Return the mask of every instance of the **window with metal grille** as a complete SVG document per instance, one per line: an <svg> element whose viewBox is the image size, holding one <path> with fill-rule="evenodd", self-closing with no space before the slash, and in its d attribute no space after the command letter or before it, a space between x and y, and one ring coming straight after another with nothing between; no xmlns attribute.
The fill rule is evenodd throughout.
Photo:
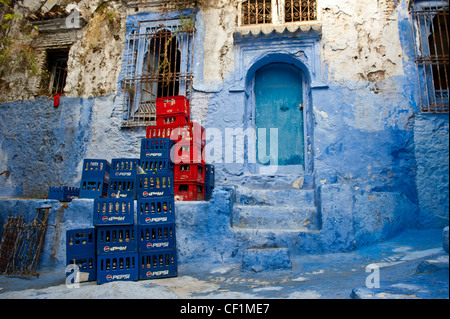
<svg viewBox="0 0 450 319"><path fill-rule="evenodd" d="M138 29L134 30L127 35L124 55L124 59L122 87L124 92L125 102L125 117L124 126L145 126L155 124L156 98L180 95L190 98L192 82L193 43L193 37L195 30L192 19L188 18L181 19L141 22Z"/></svg>
<svg viewBox="0 0 450 319"><path fill-rule="evenodd" d="M49 94L54 95L63 92L66 82L67 72L67 66L69 49L53 49L51 50L47 50L47 70L49 73Z"/></svg>
<svg viewBox="0 0 450 319"><path fill-rule="evenodd" d="M240 5L241 25L270 24L279 24L293 22L298 22L313 21L317 20L317 8L316 4L317 0L242 0Z"/></svg>
<svg viewBox="0 0 450 319"><path fill-rule="evenodd" d="M316 0L285 0L285 22L292 22L311 21L316 20Z"/></svg>
<svg viewBox="0 0 450 319"><path fill-rule="evenodd" d="M272 21L271 12L272 8L271 4L271 0L246 0L242 2L241 10L242 18L242 25L260 24L271 23Z"/></svg>
<svg viewBox="0 0 450 319"><path fill-rule="evenodd" d="M439 113L449 113L449 87L448 83L449 55L449 34L448 27L449 5L448 0L439 0L437 1L414 1L411 3L410 10L413 22L415 46L415 59L419 77L420 103L422 112Z"/></svg>

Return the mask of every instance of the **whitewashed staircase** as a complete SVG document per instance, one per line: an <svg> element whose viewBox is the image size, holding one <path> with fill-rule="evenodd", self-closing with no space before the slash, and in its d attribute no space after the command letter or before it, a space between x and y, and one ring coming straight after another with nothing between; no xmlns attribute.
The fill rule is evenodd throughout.
<svg viewBox="0 0 450 319"><path fill-rule="evenodd" d="M306 178L295 176L284 175L282 176L269 176L244 178L244 182L237 187L235 201L231 218L231 223L234 228L243 229L271 230L278 231L305 231L316 230L320 228L320 218L316 204L315 191L312 184L312 180L305 183Z"/></svg>
<svg viewBox="0 0 450 319"><path fill-rule="evenodd" d="M284 269L290 267L290 249L298 250L299 233L320 231L321 221L314 186L313 177L309 175L297 176L288 175L266 176L244 176L242 184L236 187L235 200L231 216L231 224L236 236L240 236L246 239L247 246L243 248L243 267L255 271L261 271L269 269ZM279 262L281 255L283 262Z"/></svg>

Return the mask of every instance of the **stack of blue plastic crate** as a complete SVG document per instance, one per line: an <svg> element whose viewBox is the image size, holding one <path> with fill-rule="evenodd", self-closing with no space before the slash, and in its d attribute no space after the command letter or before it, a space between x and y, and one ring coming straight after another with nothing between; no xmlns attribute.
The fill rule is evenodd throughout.
<svg viewBox="0 0 450 319"><path fill-rule="evenodd" d="M91 281L96 280L98 285L113 281L131 281L178 276L175 228L175 210L173 172L174 165L171 160L170 152L174 142L167 138L150 138L141 140L141 153L139 159L122 158L112 159L111 164L105 160L84 159L79 198L94 198L93 217L94 228L70 230L66 231L67 251L67 265L76 264L83 277L80 281Z"/></svg>
<svg viewBox="0 0 450 319"><path fill-rule="evenodd" d="M49 199L53 199L58 200L62 202L71 202L73 198L78 198L80 193L80 192L79 188L75 187L63 186L59 186L61 187L49 187L48 198Z"/></svg>
<svg viewBox="0 0 450 319"><path fill-rule="evenodd" d="M80 187L80 198L99 198L107 196L108 186L110 175L110 171L111 165L107 160L101 159L84 159L82 173L82 177Z"/></svg>
<svg viewBox="0 0 450 319"><path fill-rule="evenodd" d="M112 159L111 166L111 171L108 192L107 194L109 198L130 198L135 199L136 195L136 187L135 183L136 179L137 167L139 164L139 159L127 158L119 158L117 159Z"/></svg>
<svg viewBox="0 0 450 319"><path fill-rule="evenodd" d="M140 166L143 171L141 174L137 174L136 181L136 199L143 199L151 197L173 197L174 192L173 185L173 164L170 155L170 151L174 143L173 141L168 138L146 138L141 140L140 161Z"/></svg>
<svg viewBox="0 0 450 319"><path fill-rule="evenodd" d="M94 201L93 216L93 223L96 228L97 279L97 284L101 284L113 281L134 281L138 280L137 230L135 222L134 198L99 198Z"/></svg>
<svg viewBox="0 0 450 319"><path fill-rule="evenodd" d="M136 176L137 217L139 272L139 279L151 279L177 276L177 261L175 227L175 209L173 181L173 164L170 157L170 153L173 143L169 138L148 138L141 141L140 167L144 171Z"/></svg>
<svg viewBox="0 0 450 319"><path fill-rule="evenodd" d="M68 268L66 275L69 276L77 267L78 282L91 281L95 281L97 277L96 258L96 234L94 228L89 228L85 229L79 229L67 230L66 235L66 266L72 265L72 267Z"/></svg>

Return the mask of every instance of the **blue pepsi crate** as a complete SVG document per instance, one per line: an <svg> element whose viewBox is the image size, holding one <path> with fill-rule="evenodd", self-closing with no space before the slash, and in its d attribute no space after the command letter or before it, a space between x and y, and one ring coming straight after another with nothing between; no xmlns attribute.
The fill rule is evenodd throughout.
<svg viewBox="0 0 450 319"><path fill-rule="evenodd" d="M107 197L108 187L108 183L109 183L108 179L102 178L84 178L81 180L80 187L80 193L79 197L82 198L93 198L91 199Z"/></svg>
<svg viewBox="0 0 450 319"><path fill-rule="evenodd" d="M164 250L149 252L139 252L139 279L142 280L164 278L170 277L174 277L178 276L177 257L177 253L176 249L171 250Z"/></svg>
<svg viewBox="0 0 450 319"><path fill-rule="evenodd" d="M140 159L170 159L170 152L172 147L175 143L169 138L145 138L141 140Z"/></svg>
<svg viewBox="0 0 450 319"><path fill-rule="evenodd" d="M174 165L171 160L167 158L168 159L141 159L140 162L140 166L145 173L149 174L151 173L155 174L164 173L168 173L173 172L174 168Z"/></svg>
<svg viewBox="0 0 450 319"><path fill-rule="evenodd" d="M108 161L104 159L84 159L82 173L82 178L85 179L96 179L100 178L100 179L104 178L108 179L110 175L111 164Z"/></svg>
<svg viewBox="0 0 450 319"><path fill-rule="evenodd" d="M175 204L174 197L148 197L150 198L141 199L137 200L137 225L146 225L162 223L171 223L175 222Z"/></svg>
<svg viewBox="0 0 450 319"><path fill-rule="evenodd" d="M124 253L126 254L104 255L97 255L97 285L104 284L109 282L118 281L136 281L139 279L138 258L138 253Z"/></svg>
<svg viewBox="0 0 450 319"><path fill-rule="evenodd" d="M66 231L66 256L79 256L95 254L96 250L96 235L95 228L87 228L85 229L74 229Z"/></svg>
<svg viewBox="0 0 450 319"><path fill-rule="evenodd" d="M211 197L212 197L212 193L214 188L209 185L205 184L205 193L204 200L206 201L210 201Z"/></svg>
<svg viewBox="0 0 450 319"><path fill-rule="evenodd" d="M132 253L138 251L137 242L137 230L136 226L124 225L119 225L117 226L104 226L96 228L97 232L96 236L97 238L97 255L103 255L125 253Z"/></svg>
<svg viewBox="0 0 450 319"><path fill-rule="evenodd" d="M215 186L215 175L214 166L210 164L205 164L205 200L208 201L211 199L212 193Z"/></svg>
<svg viewBox="0 0 450 319"><path fill-rule="evenodd" d="M136 195L136 185L135 187L136 179L134 178L121 177L119 178L114 177L109 179L109 184L107 194L107 198L130 198L135 199Z"/></svg>
<svg viewBox="0 0 450 319"><path fill-rule="evenodd" d="M134 204L134 198L101 198L94 201L93 216L93 225L96 226L124 225L133 225L135 221Z"/></svg>
<svg viewBox="0 0 450 319"><path fill-rule="evenodd" d="M58 200L62 202L71 202L73 198L78 198L80 193L80 189L76 187L60 186L62 187L49 187L48 198L49 199L53 199Z"/></svg>
<svg viewBox="0 0 450 319"><path fill-rule="evenodd" d="M168 223L164 224L161 224L144 226L138 225L138 252L144 252L160 250L175 249L176 247L175 223Z"/></svg>
<svg viewBox="0 0 450 319"><path fill-rule="evenodd" d="M72 276L75 278L70 280L70 283L74 283L76 276L78 276L77 282L81 282L94 281L96 280L97 270L96 264L97 262L97 258L95 253L88 255L71 255L66 257L66 266L74 265L74 266L68 268L66 267L66 278L70 276L75 270L75 266L77 267L78 274Z"/></svg>
<svg viewBox="0 0 450 319"><path fill-rule="evenodd" d="M213 188L215 187L215 175L214 166L211 164L205 164L205 185L210 187Z"/></svg>
<svg viewBox="0 0 450 319"><path fill-rule="evenodd" d="M134 179L136 176L137 172L137 168L139 164L140 159L126 158L120 158L116 159L112 159L111 164L111 170L110 177L113 178L127 178Z"/></svg>
<svg viewBox="0 0 450 319"><path fill-rule="evenodd" d="M136 199L139 199L151 197L170 197L174 195L173 173L162 173L160 174L138 174L136 178Z"/></svg>

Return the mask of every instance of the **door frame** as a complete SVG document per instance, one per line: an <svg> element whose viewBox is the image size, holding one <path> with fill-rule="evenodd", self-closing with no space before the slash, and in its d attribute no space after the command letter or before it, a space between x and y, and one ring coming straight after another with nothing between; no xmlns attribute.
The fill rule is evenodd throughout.
<svg viewBox="0 0 450 319"><path fill-rule="evenodd" d="M313 139L312 128L313 123L310 79L310 75L304 64L300 61L287 54L273 54L261 58L250 67L247 73L245 91L244 130L251 129L255 129L255 119L256 107L254 91L255 79L256 71L264 67L273 63L283 63L289 65L297 69L302 74L303 104L303 143L304 161L303 165L289 165L279 166L268 170L266 165L259 164L253 160L249 160L248 156L245 157L245 167L251 174L262 175L274 175L281 174L300 175L313 172L312 155L312 143ZM245 144L246 154L250 154L248 142ZM255 145L255 157L256 155L256 144ZM268 133L266 130L266 135L268 138ZM254 143L256 143L256 136Z"/></svg>

